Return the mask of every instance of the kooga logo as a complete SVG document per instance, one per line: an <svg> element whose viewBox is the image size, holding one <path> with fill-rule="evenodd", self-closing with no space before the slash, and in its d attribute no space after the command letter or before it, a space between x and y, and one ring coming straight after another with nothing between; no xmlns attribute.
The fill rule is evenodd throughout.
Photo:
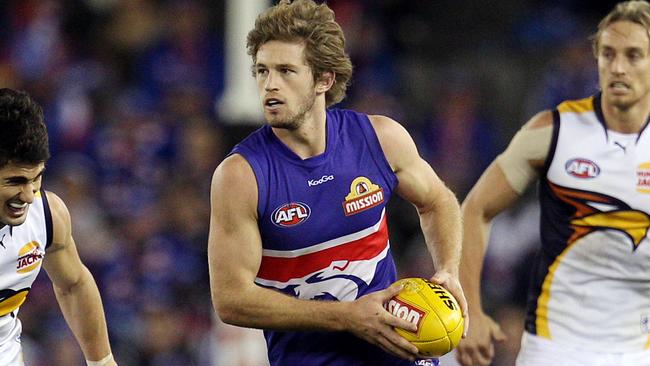
<svg viewBox="0 0 650 366"><path fill-rule="evenodd" d="M308 186L310 187L322 184L323 183L333 180L334 180L334 176L332 175L323 175L320 179L316 180L308 180Z"/></svg>

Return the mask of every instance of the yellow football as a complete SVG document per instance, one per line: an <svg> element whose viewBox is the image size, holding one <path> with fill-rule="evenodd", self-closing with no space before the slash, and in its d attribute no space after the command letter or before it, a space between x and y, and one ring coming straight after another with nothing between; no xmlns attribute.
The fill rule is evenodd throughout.
<svg viewBox="0 0 650 366"><path fill-rule="evenodd" d="M417 332L411 332L396 327L397 332L416 346L420 354L427 357L438 357L447 353L457 346L462 336L464 327L464 321L461 310L455 298L442 286L421 278L405 278L396 282L404 285L403 290L391 299L387 305L387 310L394 315L411 322L417 325Z"/></svg>

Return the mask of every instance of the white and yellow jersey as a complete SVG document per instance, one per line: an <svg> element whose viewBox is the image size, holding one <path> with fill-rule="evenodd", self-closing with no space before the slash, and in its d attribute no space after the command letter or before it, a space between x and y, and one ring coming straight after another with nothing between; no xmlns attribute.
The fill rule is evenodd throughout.
<svg viewBox="0 0 650 366"><path fill-rule="evenodd" d="M7 341L13 330L20 326L17 316L19 308L25 300L30 289L40 270L47 246L52 242L52 218L44 191L40 191L36 195L34 201L29 207L25 222L18 226L12 226L6 225L0 228L0 345Z"/></svg>
<svg viewBox="0 0 650 366"><path fill-rule="evenodd" d="M526 330L541 337L598 352L630 352L650 349L650 239L647 232L650 227L650 128L645 128L638 134L623 134L606 130L599 95L582 100L563 102L554 112L554 132L546 167L546 175L540 180L541 224L542 247L538 256L528 299Z"/></svg>

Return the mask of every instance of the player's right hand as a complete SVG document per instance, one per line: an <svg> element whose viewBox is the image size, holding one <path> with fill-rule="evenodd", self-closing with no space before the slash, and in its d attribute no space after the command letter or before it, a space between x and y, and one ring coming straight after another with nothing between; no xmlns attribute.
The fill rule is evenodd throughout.
<svg viewBox="0 0 650 366"><path fill-rule="evenodd" d="M489 366L494 356L494 342L501 342L506 340L506 336L501 330L499 325L490 317L481 311L480 313L472 316L472 321L466 338L461 339L456 352L456 357L461 366Z"/></svg>
<svg viewBox="0 0 650 366"><path fill-rule="evenodd" d="M392 285L387 289L369 294L361 297L355 301L346 303L346 315L344 319L346 329L358 337L370 343L377 345L387 352L404 359L414 360L419 357L417 347L398 334L393 328L396 327L415 332L418 328L412 323L397 317L388 312L384 306L390 299L401 291L402 285Z"/></svg>

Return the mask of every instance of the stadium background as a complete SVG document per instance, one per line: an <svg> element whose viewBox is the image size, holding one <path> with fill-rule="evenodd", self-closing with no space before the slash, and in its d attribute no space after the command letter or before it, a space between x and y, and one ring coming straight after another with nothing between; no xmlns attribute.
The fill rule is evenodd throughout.
<svg viewBox="0 0 650 366"><path fill-rule="evenodd" d="M73 231L82 258L94 274L102 294L114 352L121 366L260 365L258 338L215 322L211 305L206 256L210 178L214 168L234 144L257 126L251 121L225 121L217 103L226 92L226 17L237 18L222 0L6 0L0 2L0 86L27 90L43 105L50 134L52 155L45 179L46 188L57 192L67 203L73 218ZM330 0L346 35L355 70L352 86L342 107L391 116L407 126L423 155L461 200L487 164L503 149L515 130L538 110L549 108L562 99L588 96L597 90L595 65L587 38L614 3L587 1L468 1ZM501 216L495 225L485 271L486 306L512 337L499 348L495 365L512 365L518 345L530 252L537 244L537 209L532 190L517 208ZM60 314L46 276L41 274L20 313L24 328L23 341L28 366L82 365L83 359ZM391 238L401 277L431 274L431 266L419 233L415 210L396 198L389 209Z"/></svg>

